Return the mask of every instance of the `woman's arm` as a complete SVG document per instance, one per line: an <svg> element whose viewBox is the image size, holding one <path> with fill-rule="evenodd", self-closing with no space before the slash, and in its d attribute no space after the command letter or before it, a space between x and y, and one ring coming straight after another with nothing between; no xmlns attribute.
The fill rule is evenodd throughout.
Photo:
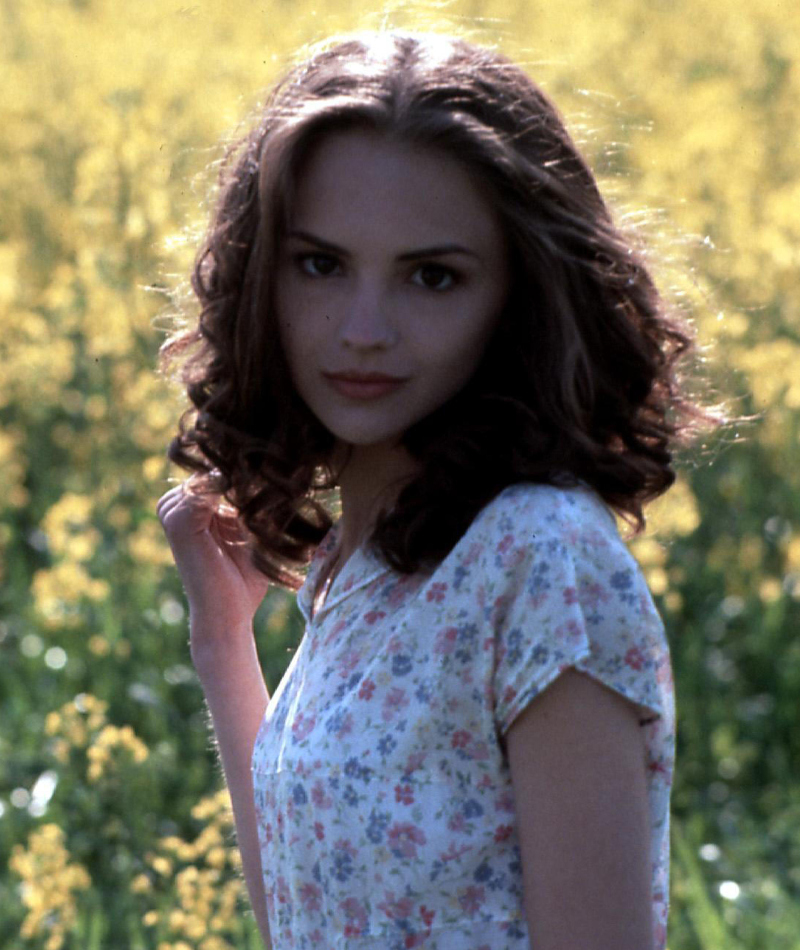
<svg viewBox="0 0 800 950"><path fill-rule="evenodd" d="M532 946L544 950L653 950L652 877L645 746L636 706L574 668L565 671L524 710L508 730L506 742L514 792L522 858L526 913Z"/></svg>
<svg viewBox="0 0 800 950"><path fill-rule="evenodd" d="M253 638L251 634L228 637L229 645L236 644L221 657L208 653L201 659L195 655L195 666L201 681L212 720L220 757L233 808L237 838L246 883L255 917L267 949L271 950L263 876L258 840L251 769L250 765L254 742L268 702L268 695L256 652ZM201 631L194 629L192 634L193 640Z"/></svg>
<svg viewBox="0 0 800 950"><path fill-rule="evenodd" d="M264 887L256 827L256 819L250 763L256 735L269 700L252 632L252 620L269 587L266 579L253 565L235 514L219 506L219 499L193 496L180 485L165 494L158 503L158 514L171 547L189 603L192 660L201 682L210 711L226 782L230 793L245 878L255 916L267 949L271 950Z"/></svg>

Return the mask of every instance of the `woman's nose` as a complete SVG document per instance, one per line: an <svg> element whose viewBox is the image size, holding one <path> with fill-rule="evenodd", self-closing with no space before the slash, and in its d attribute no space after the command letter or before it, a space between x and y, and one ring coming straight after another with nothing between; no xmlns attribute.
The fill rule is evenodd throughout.
<svg viewBox="0 0 800 950"><path fill-rule="evenodd" d="M387 348L397 342L397 334L390 312L390 302L386 293L377 286L364 285L354 289L353 293L348 300L344 302L344 312L339 331L342 343L346 346L357 349Z"/></svg>

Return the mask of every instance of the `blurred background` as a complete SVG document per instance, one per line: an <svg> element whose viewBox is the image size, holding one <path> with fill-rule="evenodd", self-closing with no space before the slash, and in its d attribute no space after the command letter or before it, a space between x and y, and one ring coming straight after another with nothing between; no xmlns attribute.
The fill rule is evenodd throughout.
<svg viewBox="0 0 800 950"><path fill-rule="evenodd" d="M218 950L261 946L248 915L232 840L230 815L188 650L185 604L153 507L173 477L163 457L183 401L153 370L173 291L185 285L221 148L299 47L338 31L385 24L458 30L517 58L555 98L622 218L642 225L664 260L660 275L691 310L705 354L705 375L736 411L759 417L686 455L677 487L655 506L647 534L633 543L667 623L677 683L678 761L673 800L671 950L800 947L800 335L800 6L777 0L458 0L435 8L317 0L135 0L0 0L0 536L0 948ZM275 590L258 616L259 644L270 690L274 690L301 634L292 597Z"/></svg>

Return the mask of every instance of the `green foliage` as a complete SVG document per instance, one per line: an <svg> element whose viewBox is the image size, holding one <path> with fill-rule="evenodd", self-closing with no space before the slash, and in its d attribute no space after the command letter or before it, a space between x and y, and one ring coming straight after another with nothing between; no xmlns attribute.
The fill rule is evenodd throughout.
<svg viewBox="0 0 800 950"><path fill-rule="evenodd" d="M244 897L199 686L189 663L181 591L153 512L170 481L163 453L183 404L153 370L162 334L153 323L168 303L164 290L186 280L193 252L183 235L202 229L214 142L242 120L297 47L331 32L382 23L366 4L208 3L120 5L109 0L0 0L3 123L0 127L0 642L4 725L0 745L0 889L0 947L210 950L260 945ZM391 24L463 30L521 60L556 98L622 216L639 221L641 205L656 209L643 226L660 260L663 280L693 312L702 344L710 346L709 379L758 421L686 458L680 483L653 508L651 530L633 545L667 620L677 684L678 762L673 803L671 950L800 947L800 742L795 701L800 692L800 559L800 216L800 174L794 130L800 125L800 13L780 0L720 4L710 0L567 0L563 3L453 0L443 11L402 6L386 15ZM258 620L259 645L270 690L274 689L300 636L299 617L287 594L272 592Z"/></svg>

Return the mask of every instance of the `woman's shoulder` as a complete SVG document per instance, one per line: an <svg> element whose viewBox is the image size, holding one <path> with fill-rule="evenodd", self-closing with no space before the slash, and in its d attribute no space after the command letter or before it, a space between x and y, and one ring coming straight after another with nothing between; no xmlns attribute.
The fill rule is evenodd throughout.
<svg viewBox="0 0 800 950"><path fill-rule="evenodd" d="M500 492L478 514L456 550L455 574L477 572L496 587L534 591L536 603L545 589L560 587L571 598L575 587L611 598L607 591L617 591L630 609L646 609L652 613L645 577L627 544L620 534L613 511L597 492L583 482L569 487L525 482L509 486Z"/></svg>
<svg viewBox="0 0 800 950"><path fill-rule="evenodd" d="M611 509L591 487L582 482L570 486L525 482L520 482L508 486L501 491L478 513L467 534L490 535L498 533L502 536L532 541L539 537L551 537L578 533L619 539L616 520Z"/></svg>
<svg viewBox="0 0 800 950"><path fill-rule="evenodd" d="M500 570L505 574L519 575L531 570L543 570L543 564L571 563L582 573L597 575L622 571L637 573L637 565L627 544L620 534L614 513L597 492L583 482L570 487L524 482L510 485L498 493L478 514L452 553L459 564L482 565L484 571Z"/></svg>

